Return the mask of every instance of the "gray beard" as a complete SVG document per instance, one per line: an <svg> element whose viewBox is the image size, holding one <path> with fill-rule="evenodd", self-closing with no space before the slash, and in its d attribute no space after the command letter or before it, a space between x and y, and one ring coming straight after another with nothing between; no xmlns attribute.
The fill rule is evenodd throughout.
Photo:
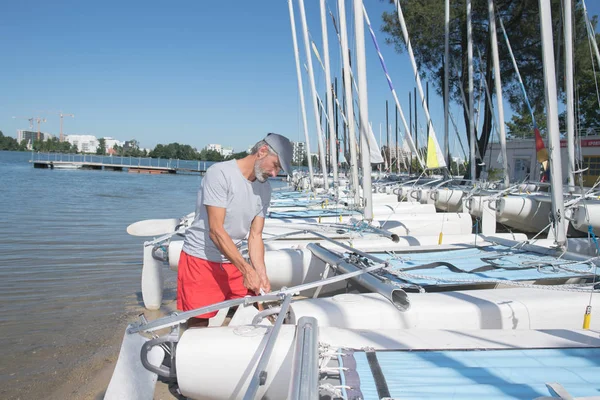
<svg viewBox="0 0 600 400"><path fill-rule="evenodd" d="M264 170L260 167L259 162L255 163L254 170L255 176L258 181L262 183L266 182L268 178L268 174L266 174Z"/></svg>

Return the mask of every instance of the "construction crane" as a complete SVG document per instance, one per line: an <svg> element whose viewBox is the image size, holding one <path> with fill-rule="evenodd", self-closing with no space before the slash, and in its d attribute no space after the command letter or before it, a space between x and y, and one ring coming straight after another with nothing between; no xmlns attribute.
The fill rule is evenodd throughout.
<svg viewBox="0 0 600 400"><path fill-rule="evenodd" d="M60 142L62 142L64 141L63 130L63 117L67 116L67 117L69 116L74 118L74 114L63 114L61 110L59 113L60 119Z"/></svg>
<svg viewBox="0 0 600 400"><path fill-rule="evenodd" d="M37 139L39 142L41 134L40 129L40 125L43 121L45 123L47 120L45 118L39 117L34 117L36 122L37 122Z"/></svg>
<svg viewBox="0 0 600 400"><path fill-rule="evenodd" d="M25 119L29 121L30 129L31 130L33 130L33 126L34 118L36 117L30 117L16 116L11 117L14 119Z"/></svg>

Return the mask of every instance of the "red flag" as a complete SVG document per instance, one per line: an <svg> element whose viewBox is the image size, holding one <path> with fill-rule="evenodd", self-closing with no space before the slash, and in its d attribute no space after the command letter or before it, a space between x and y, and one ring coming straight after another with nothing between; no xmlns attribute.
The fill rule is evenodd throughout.
<svg viewBox="0 0 600 400"><path fill-rule="evenodd" d="M534 128L535 136L536 152L537 160L539 163L546 164L549 159L548 152L546 148L540 133L537 127Z"/></svg>
<svg viewBox="0 0 600 400"><path fill-rule="evenodd" d="M544 143L540 133L537 127L534 127L535 136L536 152L536 157L538 162L542 164L542 170L543 173L540 181L544 182L548 180L548 163L549 157L547 149Z"/></svg>

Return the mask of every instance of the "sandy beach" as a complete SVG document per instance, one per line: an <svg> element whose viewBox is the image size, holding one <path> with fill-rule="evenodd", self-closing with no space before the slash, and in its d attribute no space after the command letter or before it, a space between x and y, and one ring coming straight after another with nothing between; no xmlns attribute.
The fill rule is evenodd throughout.
<svg viewBox="0 0 600 400"><path fill-rule="evenodd" d="M72 346L63 347L49 351L37 351L34 356L44 362L52 358L63 361L57 362L54 370L36 374L26 378L21 377L17 374L9 374L8 383L0 392L2 398L23 400L28 399L41 399L60 400L69 399L98 400L103 399L117 361L125 329L128 323L136 320L138 315L143 312L150 321L168 314L176 308L176 302L171 289L164 292L170 294L172 298L164 300L161 309L157 311L149 311L144 309L141 304L129 308L114 320L114 325L105 331L103 335L94 336L88 345L84 347ZM176 399L179 398L170 393L168 384L159 380L157 384L154 399ZM112 332L106 335L106 331Z"/></svg>
<svg viewBox="0 0 600 400"><path fill-rule="evenodd" d="M89 360L83 362L75 370L71 371L49 396L40 388L32 392L33 398L45 398L54 400L67 399L98 400L102 399L109 383L117 361L122 340L127 322L135 320L137 315L143 311L141 310L137 313L128 313L128 318L120 328L116 330L114 335L106 339ZM158 379L154 396L154 400L179 399L170 393L168 384ZM167 314L175 309L176 302L173 298L164 303L162 309L154 312L145 310L146 315L151 320Z"/></svg>

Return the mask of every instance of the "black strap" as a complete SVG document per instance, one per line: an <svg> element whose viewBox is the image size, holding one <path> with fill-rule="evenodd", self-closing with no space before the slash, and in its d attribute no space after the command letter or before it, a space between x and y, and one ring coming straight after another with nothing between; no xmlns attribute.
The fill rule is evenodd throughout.
<svg viewBox="0 0 600 400"><path fill-rule="evenodd" d="M387 384L385 377L382 371L376 355L375 351L371 350L366 350L365 353L375 382L379 400L380 398L390 398L391 396Z"/></svg>
<svg viewBox="0 0 600 400"><path fill-rule="evenodd" d="M457 273L468 273L470 272L459 268L452 264L447 262L431 262L433 263L424 264L416 266L404 268L399 268L400 271L403 272L414 270L429 269L433 269L439 267L447 267L451 271Z"/></svg>
<svg viewBox="0 0 600 400"><path fill-rule="evenodd" d="M513 271L520 270L535 269L539 266L550 266L552 265L543 263L529 266L515 267L503 266L494 262L492 258L481 258L482 261L490 263L489 264L474 269L470 271L464 270L448 262L436 262L405 268L400 268L401 273L413 270L419 270L432 269L440 267L447 267L451 272L460 273L476 273L485 272L493 270L502 270Z"/></svg>

